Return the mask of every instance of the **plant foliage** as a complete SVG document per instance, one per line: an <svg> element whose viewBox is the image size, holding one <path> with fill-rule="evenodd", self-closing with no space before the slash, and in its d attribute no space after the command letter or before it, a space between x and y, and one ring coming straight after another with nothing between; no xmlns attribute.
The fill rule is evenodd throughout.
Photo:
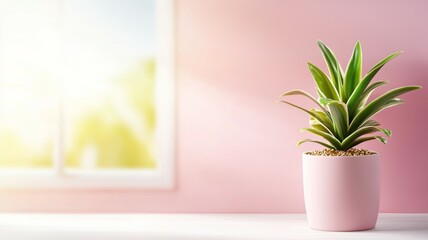
<svg viewBox="0 0 428 240"><path fill-rule="evenodd" d="M388 83L386 81L372 82L373 78L382 67L391 60L398 56L401 52L393 53L382 60L370 69L364 77L362 74L362 52L360 42L356 43L351 57L345 71L343 71L341 66L331 49L322 42L318 40L318 45L322 53L329 71L329 76L313 64L308 63L308 67L311 74L316 83L316 87L319 98L317 99L307 92L300 90L294 90L286 92L280 96L278 101L289 105L299 109L310 115L310 127L301 129L316 135L324 139L324 141L305 139L298 142L298 145L307 142L317 143L331 149L343 150L347 150L361 143L372 140L378 140L386 144L386 138L377 133L388 137L392 136L390 130L379 127L379 123L371 119L374 115L387 108L398 105L404 102L397 97L405 93L422 88L419 86L406 86L393 89L383 94L369 102L368 99L375 89ZM287 101L281 100L281 98L293 95L300 95L309 99L315 103L317 107L309 110Z"/></svg>

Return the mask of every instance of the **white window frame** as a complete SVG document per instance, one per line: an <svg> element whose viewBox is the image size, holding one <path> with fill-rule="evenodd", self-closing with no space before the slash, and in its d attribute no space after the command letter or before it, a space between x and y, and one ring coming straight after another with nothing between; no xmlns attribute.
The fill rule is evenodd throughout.
<svg viewBox="0 0 428 240"><path fill-rule="evenodd" d="M175 115L174 52L174 0L156 0L155 14L156 30L156 76L155 95L157 116L156 129L156 169L126 170L115 169L109 170L97 170L93 171L65 169L63 161L62 114L58 116L59 127L58 135L54 141L57 145L53 159L53 167L46 169L0 169L0 189L112 189L174 189L175 151Z"/></svg>

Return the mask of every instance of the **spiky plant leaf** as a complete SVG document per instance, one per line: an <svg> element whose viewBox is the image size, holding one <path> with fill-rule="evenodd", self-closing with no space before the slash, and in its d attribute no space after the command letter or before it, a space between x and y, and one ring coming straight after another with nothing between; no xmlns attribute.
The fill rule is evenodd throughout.
<svg viewBox="0 0 428 240"><path fill-rule="evenodd" d="M359 111L355 117L352 121L349 129L351 132L355 131L368 119L384 109L397 105L402 103L403 101L399 99L396 99L396 97L410 91L416 90L422 88L419 86L406 86L391 90L377 98L371 102L360 111Z"/></svg>
<svg viewBox="0 0 428 240"><path fill-rule="evenodd" d="M330 72L331 79L340 97L343 83L343 75L341 67L334 54L323 42L319 41L318 40L318 45L320 48L322 52L325 61L329 69L329 74Z"/></svg>
<svg viewBox="0 0 428 240"><path fill-rule="evenodd" d="M378 126L381 124L376 121L371 119L368 120L362 125L362 127L373 126Z"/></svg>
<svg viewBox="0 0 428 240"><path fill-rule="evenodd" d="M349 112L349 118L352 119L355 117L357 110L364 106L367 102L368 99L373 91L377 88L388 83L387 81L383 81L379 82L376 82L367 87L367 88L358 99L354 105L350 106L348 106Z"/></svg>
<svg viewBox="0 0 428 240"><path fill-rule="evenodd" d="M319 121L321 125L323 125L327 130L328 128L331 132L333 130L333 126L331 121L325 113L321 111L317 111L312 109L313 110L309 111L299 106L289 102L285 101L278 101L287 104L301 110L305 112Z"/></svg>
<svg viewBox="0 0 428 240"><path fill-rule="evenodd" d="M326 113L326 112L318 110L319 109L311 109L310 112L314 114L318 117L317 120L320 121L321 124L326 127L328 131L332 134L333 134L334 130L333 123L329 112Z"/></svg>
<svg viewBox="0 0 428 240"><path fill-rule="evenodd" d="M350 145L348 149L356 146L364 142L370 141L373 140L377 140L383 143L384 144L388 143L387 142L386 138L379 136L372 136L368 137L360 138L355 141Z"/></svg>
<svg viewBox="0 0 428 240"><path fill-rule="evenodd" d="M313 128L303 128L302 131L307 131L319 136L325 139L336 149L340 149L342 145L340 141L330 134L323 131L318 130Z"/></svg>
<svg viewBox="0 0 428 240"><path fill-rule="evenodd" d="M310 119L309 123L311 126L311 127L320 131L324 131L323 132L331 134L331 132L325 127L316 119L312 117L310 117Z"/></svg>
<svg viewBox="0 0 428 240"><path fill-rule="evenodd" d="M347 149L359 138L364 135L373 133L377 132L381 132L385 134L386 136L390 137L392 133L391 132L390 130L377 127L373 126L367 126L360 128L351 134L343 140L341 144L342 146L342 148Z"/></svg>
<svg viewBox="0 0 428 240"><path fill-rule="evenodd" d="M296 89L296 90L289 91L282 94L280 97L288 96L293 95L299 95L307 97L309 99L319 106L323 111L326 111L324 107L310 94L304 91Z"/></svg>
<svg viewBox="0 0 428 240"><path fill-rule="evenodd" d="M333 126L335 134L338 138L338 139L342 141L346 136L347 134L349 123L348 113L346 104L342 102L325 98L320 100L321 103L326 105L331 115L331 118L333 122Z"/></svg>
<svg viewBox="0 0 428 240"><path fill-rule="evenodd" d="M345 95L343 96L343 100L346 102L349 97L352 93L358 84L360 80L362 71L362 54L361 49L360 42L357 42L354 48L354 50L351 58L348 64L346 71L344 83L344 91Z"/></svg>
<svg viewBox="0 0 428 240"><path fill-rule="evenodd" d="M351 109L355 109L358 104L358 101L361 96L368 86L373 78L382 67L387 63L402 53L403 52L397 52L388 56L382 60L378 63L371 69L369 71L365 76L359 83L355 89L347 102L347 104Z"/></svg>
<svg viewBox="0 0 428 240"><path fill-rule="evenodd" d="M333 146L323 142L315 140L308 139L304 139L300 141L297 144L297 146L299 146L304 143L309 142L316 143L328 148L332 149L336 149Z"/></svg>
<svg viewBox="0 0 428 240"><path fill-rule="evenodd" d="M324 72L314 65L308 62L308 66L311 73L317 85L320 94L322 95L319 97L323 97L336 100L339 100L339 96L338 93L330 80L325 74Z"/></svg>

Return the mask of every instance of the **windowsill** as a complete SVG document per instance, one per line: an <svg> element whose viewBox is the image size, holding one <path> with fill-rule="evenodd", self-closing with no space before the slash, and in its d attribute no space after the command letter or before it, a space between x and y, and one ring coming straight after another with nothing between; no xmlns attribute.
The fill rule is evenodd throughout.
<svg viewBox="0 0 428 240"><path fill-rule="evenodd" d="M376 228L370 231L352 232L325 232L313 230L308 227L305 215L301 214L0 214L0 238L9 240L22 239L101 239L105 240L118 239L184 239L188 240L195 239L214 239L218 240L235 239L373 239L379 240L384 239L428 239L428 214L380 214Z"/></svg>

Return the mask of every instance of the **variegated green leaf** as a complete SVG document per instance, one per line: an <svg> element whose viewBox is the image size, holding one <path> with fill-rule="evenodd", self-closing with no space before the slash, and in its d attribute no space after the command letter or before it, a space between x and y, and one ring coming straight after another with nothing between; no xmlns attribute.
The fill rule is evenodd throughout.
<svg viewBox="0 0 428 240"><path fill-rule="evenodd" d="M310 128L303 128L302 131L307 131L319 136L325 139L333 146L337 149L341 147L341 145L342 145L340 141L330 134L316 129Z"/></svg>
<svg viewBox="0 0 428 240"><path fill-rule="evenodd" d="M347 135L349 123L349 119L348 116L347 107L344 103L339 101L328 99L321 99L320 101L326 105L331 115L331 117L335 134L341 142Z"/></svg>
<svg viewBox="0 0 428 240"><path fill-rule="evenodd" d="M334 129L332 120L330 116L330 113L321 111L317 109L312 109L309 111L318 116L318 119L321 119L321 123L326 127L328 131L332 134L334 133Z"/></svg>
<svg viewBox="0 0 428 240"><path fill-rule="evenodd" d="M333 52L324 43L320 41L318 41L318 45L320 48L324 57L326 63L329 69L329 74L330 72L331 79L336 89L340 96L340 90L342 89L343 81L343 76L341 68L339 63Z"/></svg>
<svg viewBox="0 0 428 240"><path fill-rule="evenodd" d="M345 88L343 87L344 83L342 69L339 63L337 70L337 74L336 74L339 78L338 84L339 84L338 88L339 100L343 102L344 100L345 92Z"/></svg>
<svg viewBox="0 0 428 240"><path fill-rule="evenodd" d="M342 141L342 148L345 149L349 149L349 146L351 146L353 142L362 136L368 134L376 132L378 132L378 131L383 133L387 136L390 137L391 135L391 131L387 129L380 128L375 126L368 126L360 128L359 129L351 134Z"/></svg>
<svg viewBox="0 0 428 240"><path fill-rule="evenodd" d="M300 90L296 89L298 90L294 90L283 93L280 97L288 96L293 95L299 95L304 96L308 98L318 105L323 111L326 111L324 107L310 94L304 91Z"/></svg>
<svg viewBox="0 0 428 240"><path fill-rule="evenodd" d="M360 138L355 141L350 145L348 149L358 145L364 142L374 140L378 140L385 144L387 143L387 142L386 138L379 136L370 136L372 137L368 137Z"/></svg>
<svg viewBox="0 0 428 240"><path fill-rule="evenodd" d="M310 119L309 123L313 128L323 132L331 134L330 130L325 127L316 119L312 117L310 117Z"/></svg>
<svg viewBox="0 0 428 240"><path fill-rule="evenodd" d="M354 50L351 58L348 64L345 75L344 84L345 92L345 96L343 96L343 100L346 102L349 97L357 86L361 78L362 68L362 54L361 49L360 42L357 42L354 48Z"/></svg>
<svg viewBox="0 0 428 240"><path fill-rule="evenodd" d="M352 93L347 102L348 106L352 108L354 108L357 104L358 106L358 101L360 97L366 89L369 84L373 78L382 67L387 63L399 55L402 52L397 52L388 56L382 60L378 63L371 69L369 71L365 76L359 83L355 89Z"/></svg>
<svg viewBox="0 0 428 240"><path fill-rule="evenodd" d="M377 88L388 83L387 81L382 81L380 82L376 82L367 87L367 88L357 100L357 101L348 104L349 118L352 120L355 116L358 110L359 109L365 105L372 92Z"/></svg>
<svg viewBox="0 0 428 240"><path fill-rule="evenodd" d="M378 126L380 125L377 121L371 119L367 120L363 125L362 123L362 127L373 126Z"/></svg>
<svg viewBox="0 0 428 240"><path fill-rule="evenodd" d="M324 127L328 129L332 129L333 128L330 120L324 112L320 111L316 111L313 109L310 111L307 110L299 106L289 102L285 101L279 101L281 102L289 105L301 110L305 112L319 121Z"/></svg>
<svg viewBox="0 0 428 240"><path fill-rule="evenodd" d="M333 149L335 149L334 146L328 144L320 141L308 139L304 139L300 141L297 144L297 146L299 146L304 143L309 142L316 143L328 148Z"/></svg>
<svg viewBox="0 0 428 240"><path fill-rule="evenodd" d="M406 86L391 90L377 98L368 104L360 111L357 114L350 124L349 131L352 132L357 130L363 123L376 114L384 109L403 103L400 99L396 99L396 97L405 93L422 88L418 86Z"/></svg>
<svg viewBox="0 0 428 240"><path fill-rule="evenodd" d="M336 100L339 100L339 96L335 88L330 80L319 68L314 65L308 62L308 66L311 73L317 85L318 89L322 94L320 97L324 97Z"/></svg>

